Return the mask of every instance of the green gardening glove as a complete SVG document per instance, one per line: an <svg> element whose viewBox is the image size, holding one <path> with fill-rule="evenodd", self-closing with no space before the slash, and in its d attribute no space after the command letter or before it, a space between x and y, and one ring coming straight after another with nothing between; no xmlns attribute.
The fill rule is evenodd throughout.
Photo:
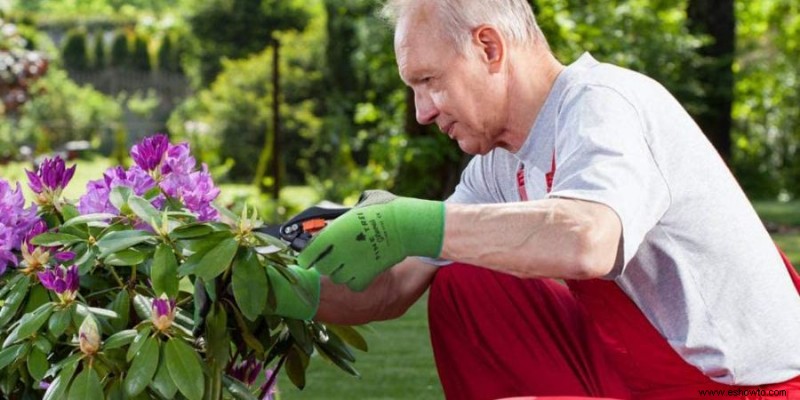
<svg viewBox="0 0 800 400"><path fill-rule="evenodd" d="M272 286L276 301L276 307L274 314L284 317L305 320L311 320L315 315L319 306L320 296L320 275L315 269L304 269L293 265L288 267L300 285L308 295L307 298L301 295L283 275L274 268L268 268L268 276Z"/></svg>
<svg viewBox="0 0 800 400"><path fill-rule="evenodd" d="M333 221L299 254L297 260L300 267L317 269L321 274L329 275L334 282L346 284L352 290L363 291L377 275L409 256L439 257L441 251L444 232L444 202L398 197L388 192L375 190L364 192L354 208Z"/></svg>

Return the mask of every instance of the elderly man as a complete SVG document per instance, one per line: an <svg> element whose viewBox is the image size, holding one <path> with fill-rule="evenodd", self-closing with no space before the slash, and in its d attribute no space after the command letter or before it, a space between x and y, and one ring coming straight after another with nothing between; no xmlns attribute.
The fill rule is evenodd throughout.
<svg viewBox="0 0 800 400"><path fill-rule="evenodd" d="M646 398L696 398L713 389L720 396L770 395L800 397L800 279L775 246L736 181L689 115L659 83L637 73L596 61L588 53L566 67L553 57L526 0L390 0L385 9L396 29L395 46L400 76L414 91L418 122L436 125L467 153L475 154L455 192L445 203L398 197L379 191L367 192L357 206L327 227L298 258L312 282L317 271L324 275L317 320L352 323L398 317L432 284L430 300L431 335L439 372L447 398L462 399L530 395L571 395ZM456 262L439 268L435 259Z"/></svg>

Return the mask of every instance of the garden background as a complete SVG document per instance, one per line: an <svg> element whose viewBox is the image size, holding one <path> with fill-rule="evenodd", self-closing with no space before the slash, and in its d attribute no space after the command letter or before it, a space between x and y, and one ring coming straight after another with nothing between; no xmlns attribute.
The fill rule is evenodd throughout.
<svg viewBox="0 0 800 400"><path fill-rule="evenodd" d="M0 0L0 178L23 181L24 171L43 156L56 153L73 158L79 170L66 195L74 199L111 164L130 164L126 150L142 137L157 132L167 132L174 141L189 141L198 159L207 164L224 192L221 201L235 210L246 202L258 206L267 218L277 222L323 199L351 205L363 189L383 188L401 195L440 199L451 192L468 157L435 128L418 126L414 118L413 97L397 76L390 29L374 15L379 4L370 0ZM646 73L668 87L692 113L744 187L776 241L800 264L800 107L800 4L791 0L621 0L602 2L579 0L532 0L539 22L559 60L568 63L586 50L599 59ZM370 325L367 336L371 348L356 364L363 377L358 381L323 363L312 366L304 392L281 380L282 398L441 398L427 335L425 301L419 302L400 320Z"/></svg>

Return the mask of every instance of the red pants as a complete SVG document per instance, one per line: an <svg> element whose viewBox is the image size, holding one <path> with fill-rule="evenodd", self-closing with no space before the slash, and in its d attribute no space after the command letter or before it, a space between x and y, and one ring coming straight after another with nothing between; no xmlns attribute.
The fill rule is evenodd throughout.
<svg viewBox="0 0 800 400"><path fill-rule="evenodd" d="M434 355L442 386L448 399L493 399L516 396L579 396L645 399L800 399L800 376L788 382L756 387L736 387L715 383L681 358L658 333L631 300L613 282L600 280L571 281L566 285L550 279L521 279L482 268L456 263L439 270L432 284L429 300L429 322ZM749 393L767 393L771 390L787 390L788 396L769 397L730 395L728 390L757 389L762 391ZM725 395L702 397L700 390L724 390ZM800 278L784 257L799 292Z"/></svg>

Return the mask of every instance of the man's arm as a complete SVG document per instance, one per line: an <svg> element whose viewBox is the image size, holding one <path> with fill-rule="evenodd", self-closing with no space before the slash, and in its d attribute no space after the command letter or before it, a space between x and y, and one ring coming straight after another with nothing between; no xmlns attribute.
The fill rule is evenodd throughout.
<svg viewBox="0 0 800 400"><path fill-rule="evenodd" d="M354 292L344 285L335 284L328 277L323 277L319 309L314 319L322 322L351 325L362 324L374 321L393 319L402 316L410 306L414 304L427 289L433 277L437 267L425 263L414 257L410 257L377 276L373 282L362 292Z"/></svg>
<svg viewBox="0 0 800 400"><path fill-rule="evenodd" d="M573 199L555 198L536 201L499 204L471 205L447 204L442 258L479 265L521 277L547 277L573 279L584 279L600 277L609 273L618 261L621 236L621 222L616 213L606 205Z"/></svg>

